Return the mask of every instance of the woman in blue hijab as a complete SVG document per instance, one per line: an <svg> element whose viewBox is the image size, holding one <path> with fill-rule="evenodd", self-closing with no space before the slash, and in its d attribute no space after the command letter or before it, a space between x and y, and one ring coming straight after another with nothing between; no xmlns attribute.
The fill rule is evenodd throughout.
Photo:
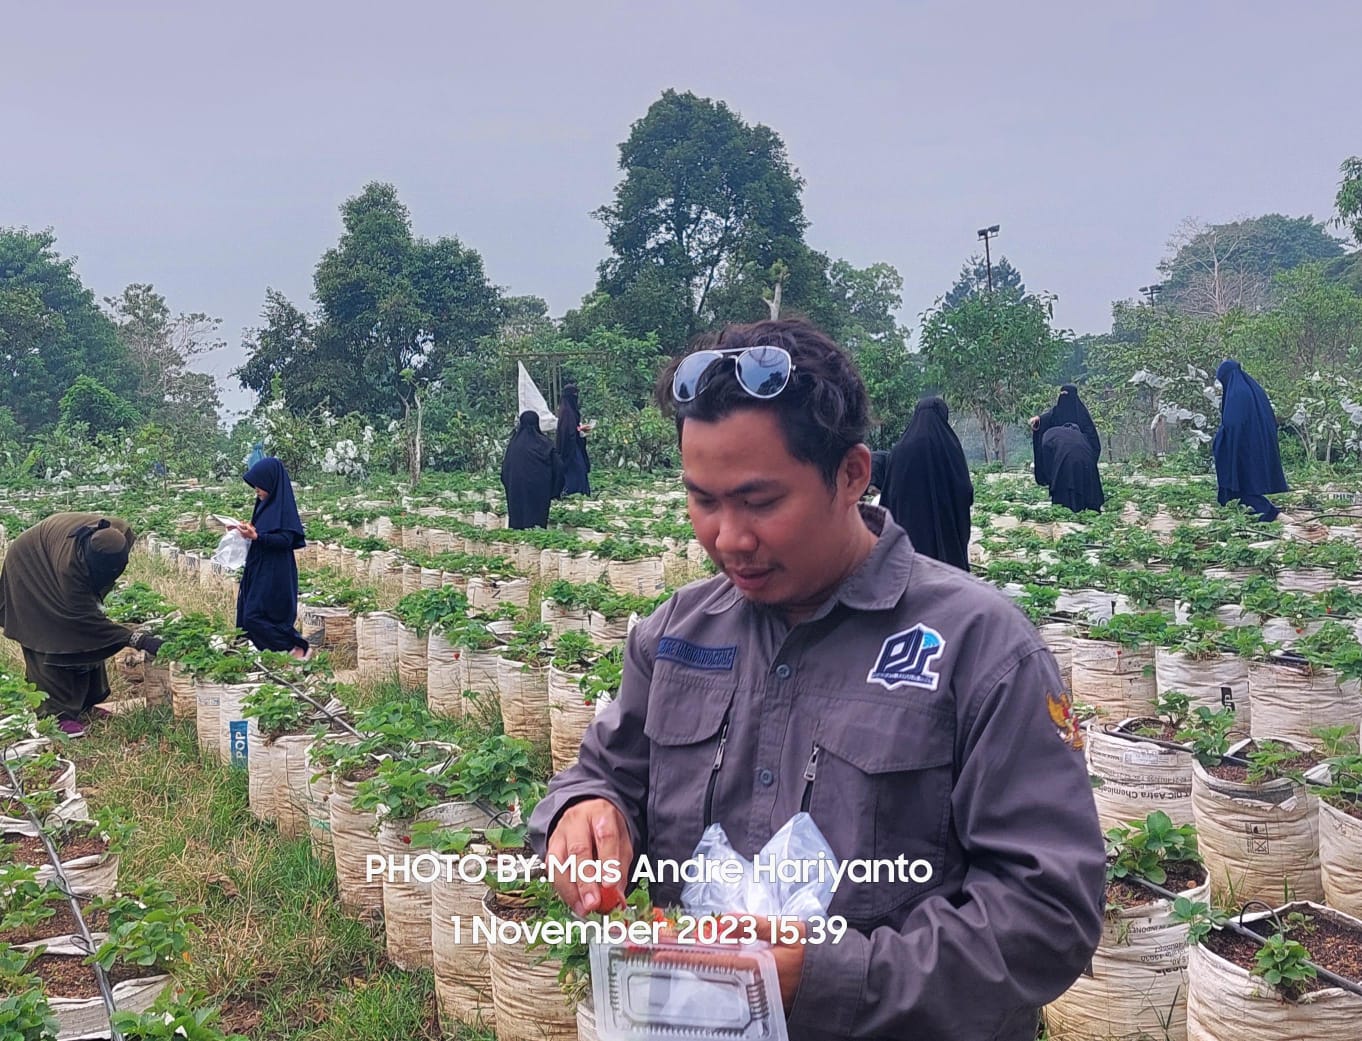
<svg viewBox="0 0 1362 1041"><path fill-rule="evenodd" d="M1221 424L1214 437L1212 448L1217 475L1219 504L1225 505L1232 500L1239 500L1265 522L1273 521L1281 511L1264 496L1270 493L1289 491L1281 464L1275 415L1264 390L1235 360L1224 360L1217 369L1216 378L1223 388Z"/></svg>
<svg viewBox="0 0 1362 1041"><path fill-rule="evenodd" d="M236 623L258 649L292 653L297 658L310 658L311 648L295 627L298 595L298 575L294 551L305 546L304 531L286 469L276 457L264 457L244 474L244 481L255 489L257 498L250 524L241 525L240 531L250 544L240 583Z"/></svg>

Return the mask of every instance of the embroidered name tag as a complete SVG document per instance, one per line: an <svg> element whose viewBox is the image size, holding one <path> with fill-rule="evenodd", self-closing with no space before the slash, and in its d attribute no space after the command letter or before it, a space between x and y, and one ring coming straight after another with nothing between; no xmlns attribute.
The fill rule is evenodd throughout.
<svg viewBox="0 0 1362 1041"><path fill-rule="evenodd" d="M664 636L659 640L656 655L656 659L673 661L691 668L715 671L733 671L738 646L716 647L708 647L697 645L676 637Z"/></svg>

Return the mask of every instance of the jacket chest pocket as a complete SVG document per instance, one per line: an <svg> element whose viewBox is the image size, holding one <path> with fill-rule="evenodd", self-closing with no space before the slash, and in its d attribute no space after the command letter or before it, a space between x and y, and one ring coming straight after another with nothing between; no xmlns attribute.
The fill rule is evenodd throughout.
<svg viewBox="0 0 1362 1041"><path fill-rule="evenodd" d="M653 698L643 730L650 741L647 832L649 853L653 857L682 862L690 859L712 813L715 789L725 753L735 684L699 684L669 677L661 682L655 677ZM671 886L659 891L669 895Z"/></svg>
<svg viewBox="0 0 1362 1041"><path fill-rule="evenodd" d="M950 820L954 767L954 720L936 713L895 706L842 705L822 716L815 730L814 747L805 770L802 806L810 812L840 860L870 862L847 874L834 897L830 911L859 923L876 919L928 892L943 880Z"/></svg>

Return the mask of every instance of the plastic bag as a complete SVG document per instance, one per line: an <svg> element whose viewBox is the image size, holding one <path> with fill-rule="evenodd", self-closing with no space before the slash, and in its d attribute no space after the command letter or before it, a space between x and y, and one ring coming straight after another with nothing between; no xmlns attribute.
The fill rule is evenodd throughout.
<svg viewBox="0 0 1362 1041"><path fill-rule="evenodd" d="M223 535L211 559L213 563L218 564L228 569L234 570L244 567L249 547L247 540L237 530L230 530Z"/></svg>
<svg viewBox="0 0 1362 1041"><path fill-rule="evenodd" d="M831 902L839 860L809 813L797 813L778 830L750 862L733 849L721 825L713 824L704 832L693 857L709 862L735 861L741 865L742 879L735 883L704 879L688 883L680 896L685 909L694 914L746 913L761 917L776 916L808 919L825 917ZM707 871L708 876L724 874L718 871Z"/></svg>

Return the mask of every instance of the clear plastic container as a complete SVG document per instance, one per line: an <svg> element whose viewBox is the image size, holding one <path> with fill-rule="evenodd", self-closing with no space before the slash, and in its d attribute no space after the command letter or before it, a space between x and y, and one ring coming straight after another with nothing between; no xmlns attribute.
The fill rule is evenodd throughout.
<svg viewBox="0 0 1362 1041"><path fill-rule="evenodd" d="M769 950L737 947L715 947L687 944L591 944L591 970L596 1026L600 1041L652 1041L663 1037L673 1041L787 1041L788 1037L774 958Z"/></svg>

